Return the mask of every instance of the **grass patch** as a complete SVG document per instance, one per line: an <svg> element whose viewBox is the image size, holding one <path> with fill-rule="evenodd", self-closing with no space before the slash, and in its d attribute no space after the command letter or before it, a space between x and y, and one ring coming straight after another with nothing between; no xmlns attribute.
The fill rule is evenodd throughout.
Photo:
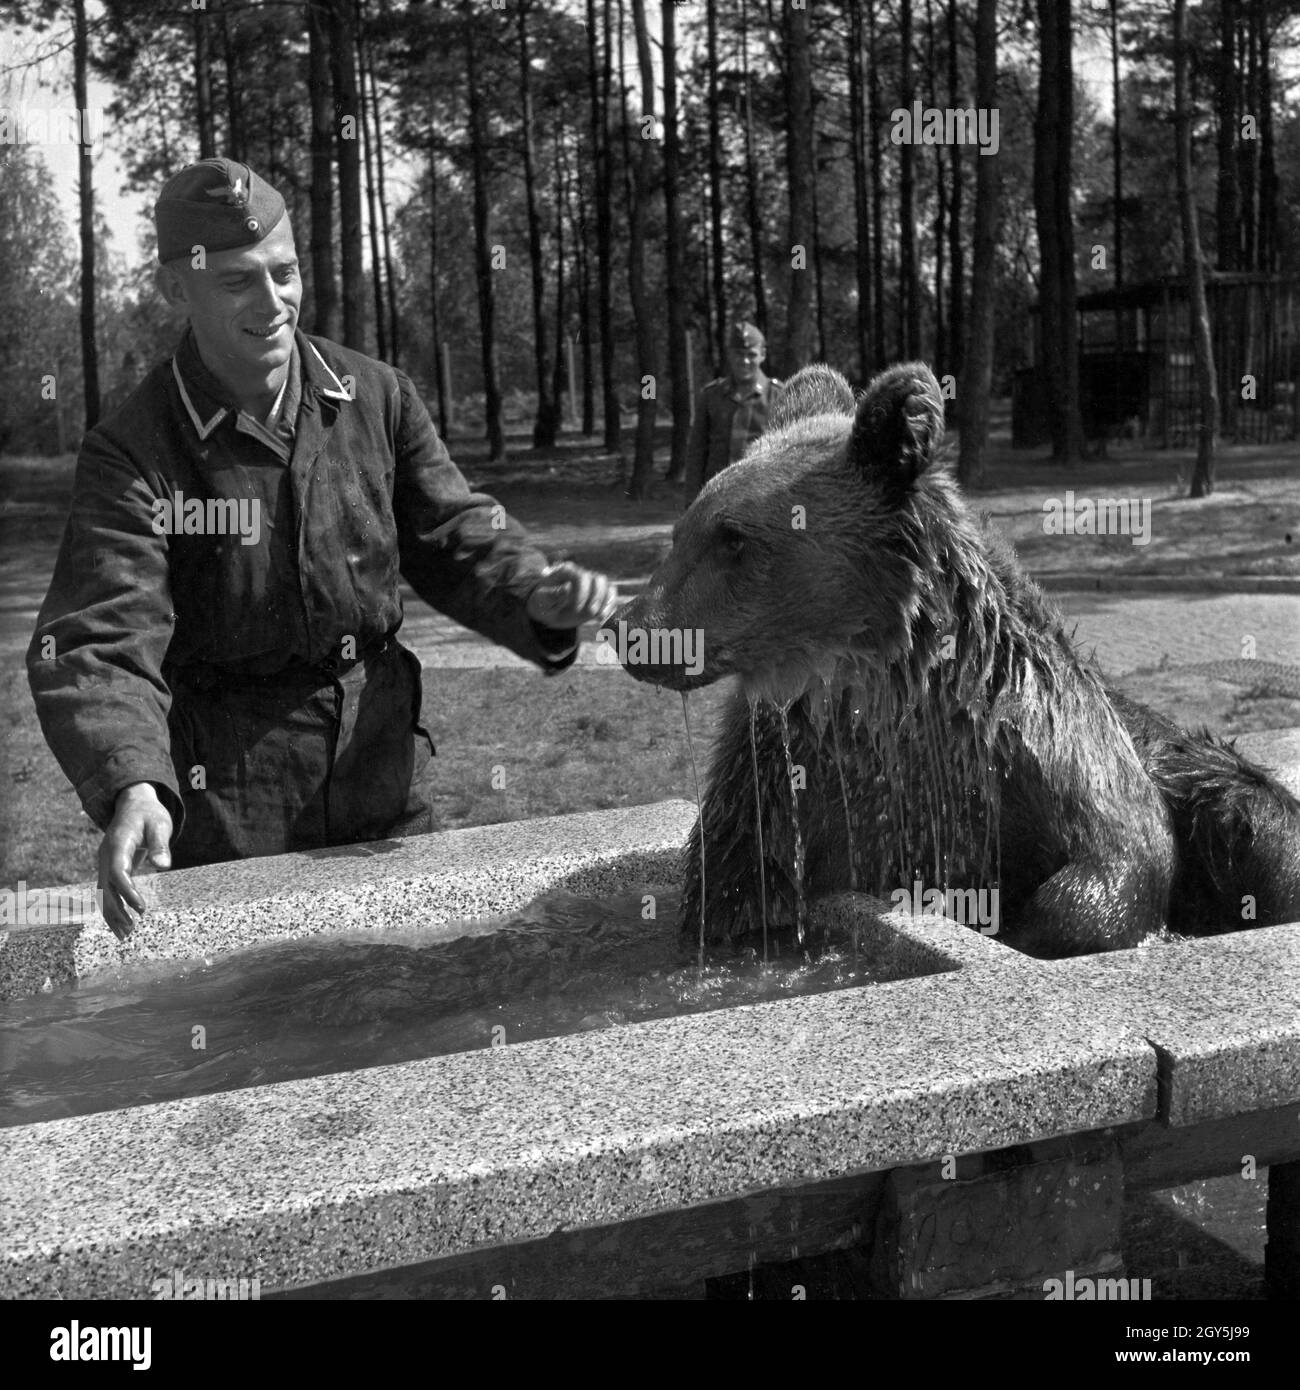
<svg viewBox="0 0 1300 1390"><path fill-rule="evenodd" d="M679 697L633 682L617 671L582 667L549 679L528 670L499 668L488 670L440 670L425 672L427 723L438 750L434 814L443 829L639 804L694 794ZM690 697L692 731L708 745L727 687L720 685Z"/></svg>
<svg viewBox="0 0 1300 1390"><path fill-rule="evenodd" d="M73 790L44 742L27 684L25 666L10 663L0 676L0 804L0 886L12 887L21 878L31 887L81 881L93 877L100 833L83 811Z"/></svg>
<svg viewBox="0 0 1300 1390"><path fill-rule="evenodd" d="M680 697L634 682L617 670L583 667L552 678L521 669L425 669L424 718L436 745L434 815L437 828L446 829L695 797ZM21 668L0 676L5 708L0 769L0 883L13 885L21 877L32 887L92 879L100 836L46 748ZM690 697L690 713L698 753L711 747L713 728L729 687L725 682Z"/></svg>

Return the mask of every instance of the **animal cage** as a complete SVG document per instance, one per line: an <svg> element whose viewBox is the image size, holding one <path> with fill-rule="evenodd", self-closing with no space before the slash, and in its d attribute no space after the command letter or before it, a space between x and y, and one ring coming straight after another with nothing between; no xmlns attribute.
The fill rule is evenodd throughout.
<svg viewBox="0 0 1300 1390"><path fill-rule="evenodd" d="M1174 447L1193 443L1200 422L1187 282L1178 276L1078 296L1081 409L1085 435L1090 441L1126 437ZM1219 435L1226 441L1258 443L1296 438L1300 430L1297 397L1300 386L1300 277L1206 272L1206 291L1219 396ZM1013 442L1016 447L1035 447L1049 438L1042 404L1046 390L1038 306L1033 306L1034 365L1017 374L1013 387Z"/></svg>

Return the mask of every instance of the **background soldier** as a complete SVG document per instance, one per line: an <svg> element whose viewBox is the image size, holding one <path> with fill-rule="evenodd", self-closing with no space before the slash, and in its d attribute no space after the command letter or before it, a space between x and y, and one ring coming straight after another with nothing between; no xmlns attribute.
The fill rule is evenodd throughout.
<svg viewBox="0 0 1300 1390"><path fill-rule="evenodd" d="M728 375L711 381L700 391L688 445L685 469L685 506L689 507L707 480L739 458L749 443L763 432L781 382L767 377L760 367L765 353L765 339L757 327L744 321L734 324L728 337Z"/></svg>

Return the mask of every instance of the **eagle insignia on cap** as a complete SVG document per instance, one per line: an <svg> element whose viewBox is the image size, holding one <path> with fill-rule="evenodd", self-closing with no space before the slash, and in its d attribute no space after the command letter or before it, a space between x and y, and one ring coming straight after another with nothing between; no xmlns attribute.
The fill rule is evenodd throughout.
<svg viewBox="0 0 1300 1390"><path fill-rule="evenodd" d="M249 245L262 239L282 221L286 210L282 196L246 165L223 158L209 158L190 165L174 174L162 188L154 209L160 264L189 254L192 246L201 242L210 253Z"/></svg>
<svg viewBox="0 0 1300 1390"><path fill-rule="evenodd" d="M207 196L221 200L228 205L239 207L246 206L249 200L248 192L244 186L242 176L235 179L231 186L224 188L214 188L206 190Z"/></svg>

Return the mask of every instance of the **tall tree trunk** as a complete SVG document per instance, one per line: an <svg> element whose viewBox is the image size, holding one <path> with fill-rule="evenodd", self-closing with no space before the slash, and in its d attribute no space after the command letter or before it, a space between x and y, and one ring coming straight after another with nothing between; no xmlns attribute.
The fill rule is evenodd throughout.
<svg viewBox="0 0 1300 1390"><path fill-rule="evenodd" d="M400 360L400 338L391 231L386 185L382 114L372 51L368 63L370 96L377 168L377 200L379 212L387 312L389 361L396 367Z"/></svg>
<svg viewBox="0 0 1300 1390"><path fill-rule="evenodd" d="M203 159L215 157L217 150L211 76L210 38L208 27L208 15L206 9L191 11L194 40L195 115L199 142L199 157Z"/></svg>
<svg viewBox="0 0 1300 1390"><path fill-rule="evenodd" d="M866 37L868 56L869 133L871 153L872 278L873 328L872 338L874 365L879 369L885 362L884 236L883 231L884 191L882 176L880 75L876 55L877 37L874 0L867 0L866 15Z"/></svg>
<svg viewBox="0 0 1300 1390"><path fill-rule="evenodd" d="M963 195L963 170L962 147L955 142L950 148L951 172L951 195L948 215L950 278L950 291L948 324L949 362L948 370L959 380L963 369L965 347L964 248L962 233ZM949 0L947 12L948 76L949 105L954 108L960 107L960 83L957 0ZM987 159L997 156L976 156Z"/></svg>
<svg viewBox="0 0 1300 1390"><path fill-rule="evenodd" d="M260 143L253 143L253 161L265 174L272 186L284 186L287 182L287 171L282 158L283 144L281 137L281 122L284 112L281 93L273 88L258 108Z"/></svg>
<svg viewBox="0 0 1300 1390"><path fill-rule="evenodd" d="M1240 137L1241 86L1237 62L1237 51L1240 11L1239 0L1220 0L1217 56L1218 80L1215 86L1217 169L1215 216L1216 266L1221 271L1233 272L1243 265L1242 249L1241 189L1239 184L1238 145ZM1230 392L1221 403L1221 425L1230 434L1235 430L1237 402Z"/></svg>
<svg viewBox="0 0 1300 1390"><path fill-rule="evenodd" d="M944 277L946 253L946 232L948 191L945 185L943 145L935 145L935 212L932 227L935 267L934 290L934 359L937 371L942 375L949 370L949 351L944 313ZM926 0L927 62L929 77L929 106L934 109L939 107L938 84L939 69L936 52L936 35L932 0Z"/></svg>
<svg viewBox="0 0 1300 1390"><path fill-rule="evenodd" d="M342 343L358 351L365 351L364 298L365 281L363 258L360 109L357 89L355 39L352 15L352 0L330 0L330 53L335 121L340 211L341 267L343 320Z"/></svg>
<svg viewBox="0 0 1300 1390"><path fill-rule="evenodd" d="M1120 74L1121 51L1118 16L1119 0L1109 0L1113 115L1112 135L1113 263L1114 283L1116 288L1122 287L1124 280L1122 125L1122 92ZM1117 310L1116 329L1116 347L1120 346L1119 332L1121 320Z"/></svg>
<svg viewBox="0 0 1300 1390"><path fill-rule="evenodd" d="M974 221L970 334L959 389L961 430L958 475L964 486L982 485L992 382L997 294L996 263L1000 194L1000 155L975 157L976 187ZM978 0L975 25L976 107L982 110L997 108L997 0Z"/></svg>
<svg viewBox="0 0 1300 1390"><path fill-rule="evenodd" d="M813 353L812 283L808 266L815 250L814 204L814 144L811 71L807 9L785 5L782 10L785 52L787 138L786 147L789 200L789 230L790 286L787 301L787 320L783 357L787 375L811 361Z"/></svg>
<svg viewBox="0 0 1300 1390"><path fill-rule="evenodd" d="M820 217L819 192L816 157L814 157L811 174L813 242L813 259L815 278L815 322L816 360L823 362L827 360L827 349L824 288L825 284L823 246Z"/></svg>
<svg viewBox="0 0 1300 1390"><path fill-rule="evenodd" d="M383 281L383 267L376 200L376 182L374 148L368 91L368 58L364 35L364 19L361 0L356 0L354 15L356 38L359 91L358 95L361 117L366 185L365 191L368 229L372 263L371 270L376 348L376 357L388 361L388 345L386 325L386 305Z"/></svg>
<svg viewBox="0 0 1300 1390"><path fill-rule="evenodd" d="M639 384L636 447L629 494L634 500L644 499L653 469L653 446L657 407L657 371L654 312L646 277L646 247L647 215L652 183L651 160L654 142L646 137L645 124L641 124L633 158L634 186L630 212L629 283L635 326ZM655 94L654 74L644 0L632 0L633 27L641 87L641 122L653 115Z"/></svg>
<svg viewBox="0 0 1300 1390"><path fill-rule="evenodd" d="M748 0L741 0L741 49L744 102L744 138L747 208L750 233L751 266L755 324L764 335L768 335L768 318L764 278L762 237L765 220L761 215L755 149L752 102L752 75L749 68L748 45Z"/></svg>
<svg viewBox="0 0 1300 1390"><path fill-rule="evenodd" d="M671 457L668 476L675 479L683 474L691 425L692 402L690 398L687 356L685 258L679 210L679 166L680 160L676 71L675 5L664 2L661 6L664 109L664 137L663 180L664 185L669 364L672 386L672 420Z"/></svg>
<svg viewBox="0 0 1300 1390"><path fill-rule="evenodd" d="M524 0L520 0L515 9L518 48L521 113L521 134L532 290L534 363L536 380L537 408L532 436L533 448L552 448L555 444L558 431L558 420L551 390L548 333L544 309L544 272L541 220L537 202L533 131L534 118L530 77L531 65L527 27L530 5Z"/></svg>
<svg viewBox="0 0 1300 1390"><path fill-rule="evenodd" d="M1186 27L1186 0L1175 0L1174 23L1176 170L1185 275L1188 287L1190 323L1199 408L1198 448L1191 488L1192 497L1209 496L1214 490L1215 449L1218 419L1218 392L1191 171L1191 132L1192 116L1189 94L1189 57Z"/></svg>
<svg viewBox="0 0 1300 1390"><path fill-rule="evenodd" d="M596 0L587 0L588 64L590 95L596 214L598 315L601 344L602 374L602 401L605 449L614 453L620 448L621 426L617 395L615 349L612 322L612 174L608 127L612 73L611 50L611 0L603 0L604 33L603 55L598 66Z"/></svg>
<svg viewBox="0 0 1300 1390"><path fill-rule="evenodd" d="M1240 131L1237 110L1238 77L1236 67L1237 0L1220 0L1219 17L1219 80L1216 86L1216 104L1218 171L1216 195L1217 265L1220 270L1231 271L1239 268L1240 208L1236 147Z"/></svg>
<svg viewBox="0 0 1300 1390"><path fill-rule="evenodd" d="M862 0L849 0L848 72L850 111L850 135L854 189L856 289L856 331L859 380L865 382L871 374L871 309L872 305L870 215L866 142L865 98L862 57L863 43Z"/></svg>
<svg viewBox="0 0 1300 1390"><path fill-rule="evenodd" d="M626 79L626 63L619 65L619 92L618 107L620 114L619 122L623 172L623 206L629 225L634 197L633 179L634 175L634 160L630 140L628 115L631 91ZM617 26L617 49L620 54L627 52L626 27L626 0L617 0L618 19Z"/></svg>
<svg viewBox="0 0 1300 1390"><path fill-rule="evenodd" d="M1109 0L1109 25L1111 54L1113 115L1112 130L1113 273L1115 289L1122 288L1124 281L1122 95L1120 72L1121 49L1118 12L1120 0ZM1120 355L1130 344L1125 312L1117 301L1113 315L1114 351L1112 363L1113 394L1116 401L1122 396L1122 378L1126 367Z"/></svg>
<svg viewBox="0 0 1300 1390"><path fill-rule="evenodd" d="M310 151L311 184L310 189L311 226L310 231L310 259L312 274L313 309L312 332L332 340L337 334L338 300L333 247L333 192L334 128L331 89L328 16L325 0L309 0L306 5L312 125Z"/></svg>
<svg viewBox="0 0 1300 1390"><path fill-rule="evenodd" d="M227 108L227 156L243 162L245 153L245 127L238 58L228 14L231 0L220 0L220 21ZM327 100L329 88L328 63L326 63L322 84Z"/></svg>
<svg viewBox="0 0 1300 1390"><path fill-rule="evenodd" d="M577 211L578 297L579 331L582 353L583 381L582 434L592 436L595 428L595 394L594 361L592 349L591 280L591 252L588 210L589 200L583 177L585 161L579 158L575 162ZM574 220L571 214L571 226Z"/></svg>
<svg viewBox="0 0 1300 1390"><path fill-rule="evenodd" d="M88 431L98 423L101 409L96 332L96 275L94 229L94 203L91 134L88 114L88 33L84 0L74 0L74 72L73 77L75 109L79 115L78 188L81 264L80 285L80 329L82 356L85 427Z"/></svg>
<svg viewBox="0 0 1300 1390"><path fill-rule="evenodd" d="M486 116L480 84L477 25L478 18L471 14L466 17L465 35L467 90L472 171L476 282L478 291L481 357L484 385L486 432L491 460L505 458L505 441L502 420L502 405L497 372L495 332L495 299L489 225Z"/></svg>
<svg viewBox="0 0 1300 1390"><path fill-rule="evenodd" d="M1247 271L1258 271L1259 139L1240 139L1240 127L1236 133L1239 161L1241 198L1240 213L1242 228L1242 253L1241 268ZM1258 0L1246 0L1246 53L1245 98L1240 112L1253 115L1258 123L1259 112L1256 105L1259 79L1259 42L1260 20Z"/></svg>
<svg viewBox="0 0 1300 1390"><path fill-rule="evenodd" d="M718 30L715 4L706 5L708 77L707 100L708 104L709 180L710 214L712 245L712 295L713 299L712 328L709 336L711 361L718 371L725 370L726 303L719 89L718 84Z"/></svg>
<svg viewBox="0 0 1300 1390"><path fill-rule="evenodd" d="M567 189L569 178L564 170L564 132L563 115L556 115L555 144L555 350L551 372L551 412L557 435L562 426L564 415L564 392L573 390L573 382L569 382L569 357L564 350L564 240L564 208L569 200Z"/></svg>
<svg viewBox="0 0 1300 1390"><path fill-rule="evenodd" d="M1047 386L1047 405L1054 460L1075 462L1082 458L1076 293L1071 195L1072 117L1071 0L1037 0L1041 58L1034 147L1034 201L1042 271L1040 305Z"/></svg>
<svg viewBox="0 0 1300 1390"><path fill-rule="evenodd" d="M1260 57L1257 107L1259 114L1260 153L1259 176L1259 239L1258 270L1271 275L1277 268L1278 177L1276 169L1273 112L1273 94L1270 17L1266 9L1260 18ZM1253 0L1258 6L1263 0Z"/></svg>
<svg viewBox="0 0 1300 1390"><path fill-rule="evenodd" d="M438 305L439 275L438 196L436 149L431 141L429 151L429 199L430 217L429 250L430 301L429 306L432 346L433 370L437 386L438 430L445 439L448 432L450 403L447 399L447 385L443 368L439 309Z"/></svg>
<svg viewBox="0 0 1300 1390"><path fill-rule="evenodd" d="M573 391L573 384L569 379L565 338L566 318L566 289L564 224L568 199L568 176L564 166L564 138L563 113L557 113L553 144L554 151L555 199L555 255L556 277L554 353L551 383L551 412L557 435L563 421L563 397L566 390Z"/></svg>
<svg viewBox="0 0 1300 1390"><path fill-rule="evenodd" d="M915 181L915 146L905 142L899 147L899 224L901 312L900 321L900 356L910 360L920 353L920 302L915 239L914 187ZM913 14L911 0L900 0L900 105L910 111L914 97L912 70Z"/></svg>

